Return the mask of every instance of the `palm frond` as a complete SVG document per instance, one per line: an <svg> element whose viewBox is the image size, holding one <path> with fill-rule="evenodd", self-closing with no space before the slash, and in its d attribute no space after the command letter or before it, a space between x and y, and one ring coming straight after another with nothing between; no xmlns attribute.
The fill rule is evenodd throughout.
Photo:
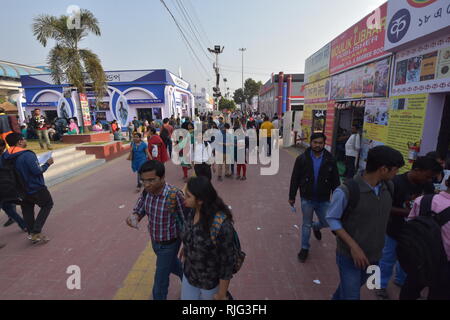
<svg viewBox="0 0 450 320"><path fill-rule="evenodd" d="M55 17L47 15L41 15L34 19L34 23L32 24L33 34L37 39L44 47L47 45L48 39L55 39L58 35L58 31L56 26L57 24L57 20Z"/></svg>
<svg viewBox="0 0 450 320"><path fill-rule="evenodd" d="M86 9L82 9L81 12L81 22L82 28L87 30L91 32L97 36L101 36L101 33L98 20L97 19L90 11Z"/></svg>
<svg viewBox="0 0 450 320"><path fill-rule="evenodd" d="M103 97L106 91L106 78L105 73L102 66L99 58L96 54L91 51L87 49L80 49L79 51L81 59L83 62L86 72L91 80L93 85L93 88L96 94L97 99Z"/></svg>
<svg viewBox="0 0 450 320"><path fill-rule="evenodd" d="M61 45L56 45L50 52L47 61L51 71L52 78L55 84L61 84L66 80L64 79L65 75L64 70L67 63L67 58L68 54L66 53L67 49L60 46Z"/></svg>

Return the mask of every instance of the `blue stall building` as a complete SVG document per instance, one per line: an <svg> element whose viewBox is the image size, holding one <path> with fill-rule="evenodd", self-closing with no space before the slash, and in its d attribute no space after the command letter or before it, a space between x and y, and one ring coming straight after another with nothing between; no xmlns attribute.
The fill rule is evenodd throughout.
<svg viewBox="0 0 450 320"><path fill-rule="evenodd" d="M107 82L106 95L100 99L100 105L96 105L93 92L87 91L87 95L92 122L99 120L103 122L116 120L123 129L136 117L140 120L160 120L173 115L177 117L186 116L193 117L195 104L193 95L190 88L190 84L167 70L157 70L117 71L105 72ZM55 84L50 74L21 75L21 81L26 103L19 103L19 116L22 121L31 114L34 109L38 108L51 120L57 117L76 118L81 126L83 119L80 106L80 100L76 89L69 84Z"/></svg>

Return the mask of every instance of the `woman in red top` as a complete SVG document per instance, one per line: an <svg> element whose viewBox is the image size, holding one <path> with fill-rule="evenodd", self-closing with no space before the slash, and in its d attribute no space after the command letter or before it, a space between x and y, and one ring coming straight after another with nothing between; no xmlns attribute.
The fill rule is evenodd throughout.
<svg viewBox="0 0 450 320"><path fill-rule="evenodd" d="M169 160L169 156L165 145L163 141L160 136L156 133L156 129L152 127L149 129L148 144L149 152L152 158L152 160L156 160L163 163L167 162ZM157 154L155 158L155 155L154 146L158 147L157 148Z"/></svg>

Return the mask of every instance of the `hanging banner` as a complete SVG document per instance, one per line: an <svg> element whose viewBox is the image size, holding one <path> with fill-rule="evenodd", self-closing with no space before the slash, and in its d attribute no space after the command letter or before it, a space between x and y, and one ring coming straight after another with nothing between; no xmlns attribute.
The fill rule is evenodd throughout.
<svg viewBox="0 0 450 320"><path fill-rule="evenodd" d="M329 69L331 49L331 43L329 43L307 59L305 65L305 82L306 84L315 82L322 79L329 77Z"/></svg>
<svg viewBox="0 0 450 320"><path fill-rule="evenodd" d="M386 140L386 144L401 152L403 155L407 164L401 171L406 171L411 169L411 165L408 160L411 146L420 146L422 138L426 112L426 108L428 103L428 94L423 94L421 95L415 95L403 96L392 98L390 102L388 134Z"/></svg>
<svg viewBox="0 0 450 320"><path fill-rule="evenodd" d="M374 147L382 145L387 145L401 152L404 157L406 165L400 171L405 172L412 168L409 158L412 147L420 146L423 134L423 130L428 102L428 94L416 95L402 96L389 99L370 99L366 100L361 156L361 169L365 169L365 162L367 158L368 151Z"/></svg>
<svg viewBox="0 0 450 320"><path fill-rule="evenodd" d="M355 99L367 97L387 97L388 93L389 75L391 57L380 61L367 64L367 65L333 76L331 82L331 100L338 100Z"/></svg>
<svg viewBox="0 0 450 320"><path fill-rule="evenodd" d="M87 97L87 95L83 93L80 93L79 95L81 106L82 114L83 118L84 126L90 126L91 124L91 118L88 100Z"/></svg>
<svg viewBox="0 0 450 320"><path fill-rule="evenodd" d="M345 70L390 54L384 50L385 29L387 10L387 2L376 11L363 19L332 41L331 47L330 74L335 74ZM381 25L375 26L377 18L377 12L379 12Z"/></svg>
<svg viewBox="0 0 450 320"><path fill-rule="evenodd" d="M330 77L311 84L306 85L305 88L305 103L309 104L314 103L319 103L328 101L330 92L331 81Z"/></svg>
<svg viewBox="0 0 450 320"><path fill-rule="evenodd" d="M385 50L392 50L422 37L444 29L450 29L449 23L450 19L450 2L447 0L390 0L388 3L387 24L386 33Z"/></svg>
<svg viewBox="0 0 450 320"><path fill-rule="evenodd" d="M408 94L435 93L450 91L450 36L445 37L433 40L414 47L408 50L402 51L397 54L394 79L392 85L391 96L398 96Z"/></svg>

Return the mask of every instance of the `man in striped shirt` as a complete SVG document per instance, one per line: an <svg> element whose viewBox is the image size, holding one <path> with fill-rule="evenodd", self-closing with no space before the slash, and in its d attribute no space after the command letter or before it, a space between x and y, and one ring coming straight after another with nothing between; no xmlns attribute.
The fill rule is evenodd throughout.
<svg viewBox="0 0 450 320"><path fill-rule="evenodd" d="M153 300L166 300L168 292L170 274L172 273L182 278L182 267L178 255L181 242L179 238L179 234L183 220L184 196L180 190L170 185L165 182L165 169L164 164L154 159L143 164L139 172L144 191L138 200L132 215L126 220L127 224L131 227L137 228L138 223L147 215L149 221L148 228L150 235L153 249L157 257L155 279L154 277L153 296Z"/></svg>

